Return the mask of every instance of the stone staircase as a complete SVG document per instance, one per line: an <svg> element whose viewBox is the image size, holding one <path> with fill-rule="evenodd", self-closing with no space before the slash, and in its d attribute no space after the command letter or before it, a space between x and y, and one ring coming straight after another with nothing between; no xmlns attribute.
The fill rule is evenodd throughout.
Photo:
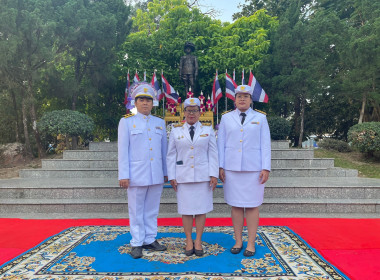
<svg viewBox="0 0 380 280"><path fill-rule="evenodd" d="M89 150L64 151L63 159L43 160L41 169L29 169L20 171L20 178L14 179L0 180L0 217L41 218L123 218L127 217L127 206L126 191L118 187L117 176L117 143L91 143ZM260 209L262 217L346 217L365 218L380 217L380 179L359 178L356 170L351 170L334 167L334 159L314 159L314 151L310 149L290 149L287 141L272 142L272 170L270 179L266 185L264 202ZM164 189L161 200L160 217L178 217L175 193L168 183ZM224 203L221 183L214 193L214 211L208 214L209 217L228 217L230 213L230 207Z"/></svg>

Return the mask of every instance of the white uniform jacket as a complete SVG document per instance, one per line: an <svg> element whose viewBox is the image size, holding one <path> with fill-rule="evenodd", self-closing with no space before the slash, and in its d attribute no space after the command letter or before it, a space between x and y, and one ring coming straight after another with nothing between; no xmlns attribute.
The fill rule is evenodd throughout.
<svg viewBox="0 0 380 280"><path fill-rule="evenodd" d="M218 158L215 134L211 126L205 126L198 122L192 142L188 128L186 124L180 127L174 127L170 134L167 158L168 178L170 180L176 179L178 183L186 183L210 181L210 176L218 178Z"/></svg>
<svg viewBox="0 0 380 280"><path fill-rule="evenodd" d="M255 111L250 108L250 109L246 111L247 116L242 126L238 110L236 109L222 116L218 131L218 141L219 163L219 167L232 171L261 171L264 169L271 171L271 141L268 123L265 115Z"/></svg>
<svg viewBox="0 0 380 280"><path fill-rule="evenodd" d="M165 123L163 119L150 115L148 116L138 113L135 115L120 119L118 130L118 175L119 179L130 179L130 186L146 186L164 183L164 176L167 176L166 160L167 146L167 137Z"/></svg>

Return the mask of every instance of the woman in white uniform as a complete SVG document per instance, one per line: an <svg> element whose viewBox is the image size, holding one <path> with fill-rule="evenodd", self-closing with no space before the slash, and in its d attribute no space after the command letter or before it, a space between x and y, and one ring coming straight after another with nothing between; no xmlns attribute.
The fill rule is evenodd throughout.
<svg viewBox="0 0 380 280"><path fill-rule="evenodd" d="M203 125L198 121L200 116L200 102L198 98L189 98L184 101L184 107L185 123L174 126L170 134L167 158L168 177L173 188L177 193L178 213L182 215L182 219L186 240L185 254L189 256L195 253L198 257L204 254L201 240L205 224L206 214L213 210L213 191L217 185L218 169L218 158L215 134L211 126ZM196 238L194 242L191 236L194 216L195 216L196 234Z"/></svg>
<svg viewBox="0 0 380 280"><path fill-rule="evenodd" d="M235 237L235 243L230 252L237 255L243 249L242 233L244 222L244 215L245 213L248 232L248 241L246 249L243 254L247 257L252 257L255 253L255 241L259 220L259 207L263 201L265 183L268 179L271 166L271 143L269 127L266 117L264 113L251 109L252 97L252 92L251 87L244 85L236 87L235 94L235 101L236 109L223 115L219 126L218 135L219 169L219 177L223 182L224 196L226 203L232 206L231 213Z"/></svg>

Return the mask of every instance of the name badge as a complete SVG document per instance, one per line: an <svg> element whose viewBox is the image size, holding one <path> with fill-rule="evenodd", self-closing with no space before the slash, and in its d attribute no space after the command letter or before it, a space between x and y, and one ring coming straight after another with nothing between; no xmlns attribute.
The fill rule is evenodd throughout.
<svg viewBox="0 0 380 280"><path fill-rule="evenodd" d="M259 122L251 122L251 124L259 124Z"/></svg>
<svg viewBox="0 0 380 280"><path fill-rule="evenodd" d="M156 129L158 129L162 130L163 128L160 126L156 126Z"/></svg>
<svg viewBox="0 0 380 280"><path fill-rule="evenodd" d="M208 134L204 134L200 135L200 137L206 137L210 135Z"/></svg>
<svg viewBox="0 0 380 280"><path fill-rule="evenodd" d="M177 161L176 164L179 165L183 165L183 161Z"/></svg>

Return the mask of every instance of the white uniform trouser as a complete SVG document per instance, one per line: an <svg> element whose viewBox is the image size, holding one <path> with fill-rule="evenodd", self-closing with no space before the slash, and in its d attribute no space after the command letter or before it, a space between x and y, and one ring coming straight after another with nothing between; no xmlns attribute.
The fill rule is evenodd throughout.
<svg viewBox="0 0 380 280"><path fill-rule="evenodd" d="M157 185L145 186L135 186L127 188L128 199L128 203L130 226L130 231L132 238L130 242L132 247L150 244L155 241L157 234L157 218L159 211L160 199L163 188L162 183Z"/></svg>

